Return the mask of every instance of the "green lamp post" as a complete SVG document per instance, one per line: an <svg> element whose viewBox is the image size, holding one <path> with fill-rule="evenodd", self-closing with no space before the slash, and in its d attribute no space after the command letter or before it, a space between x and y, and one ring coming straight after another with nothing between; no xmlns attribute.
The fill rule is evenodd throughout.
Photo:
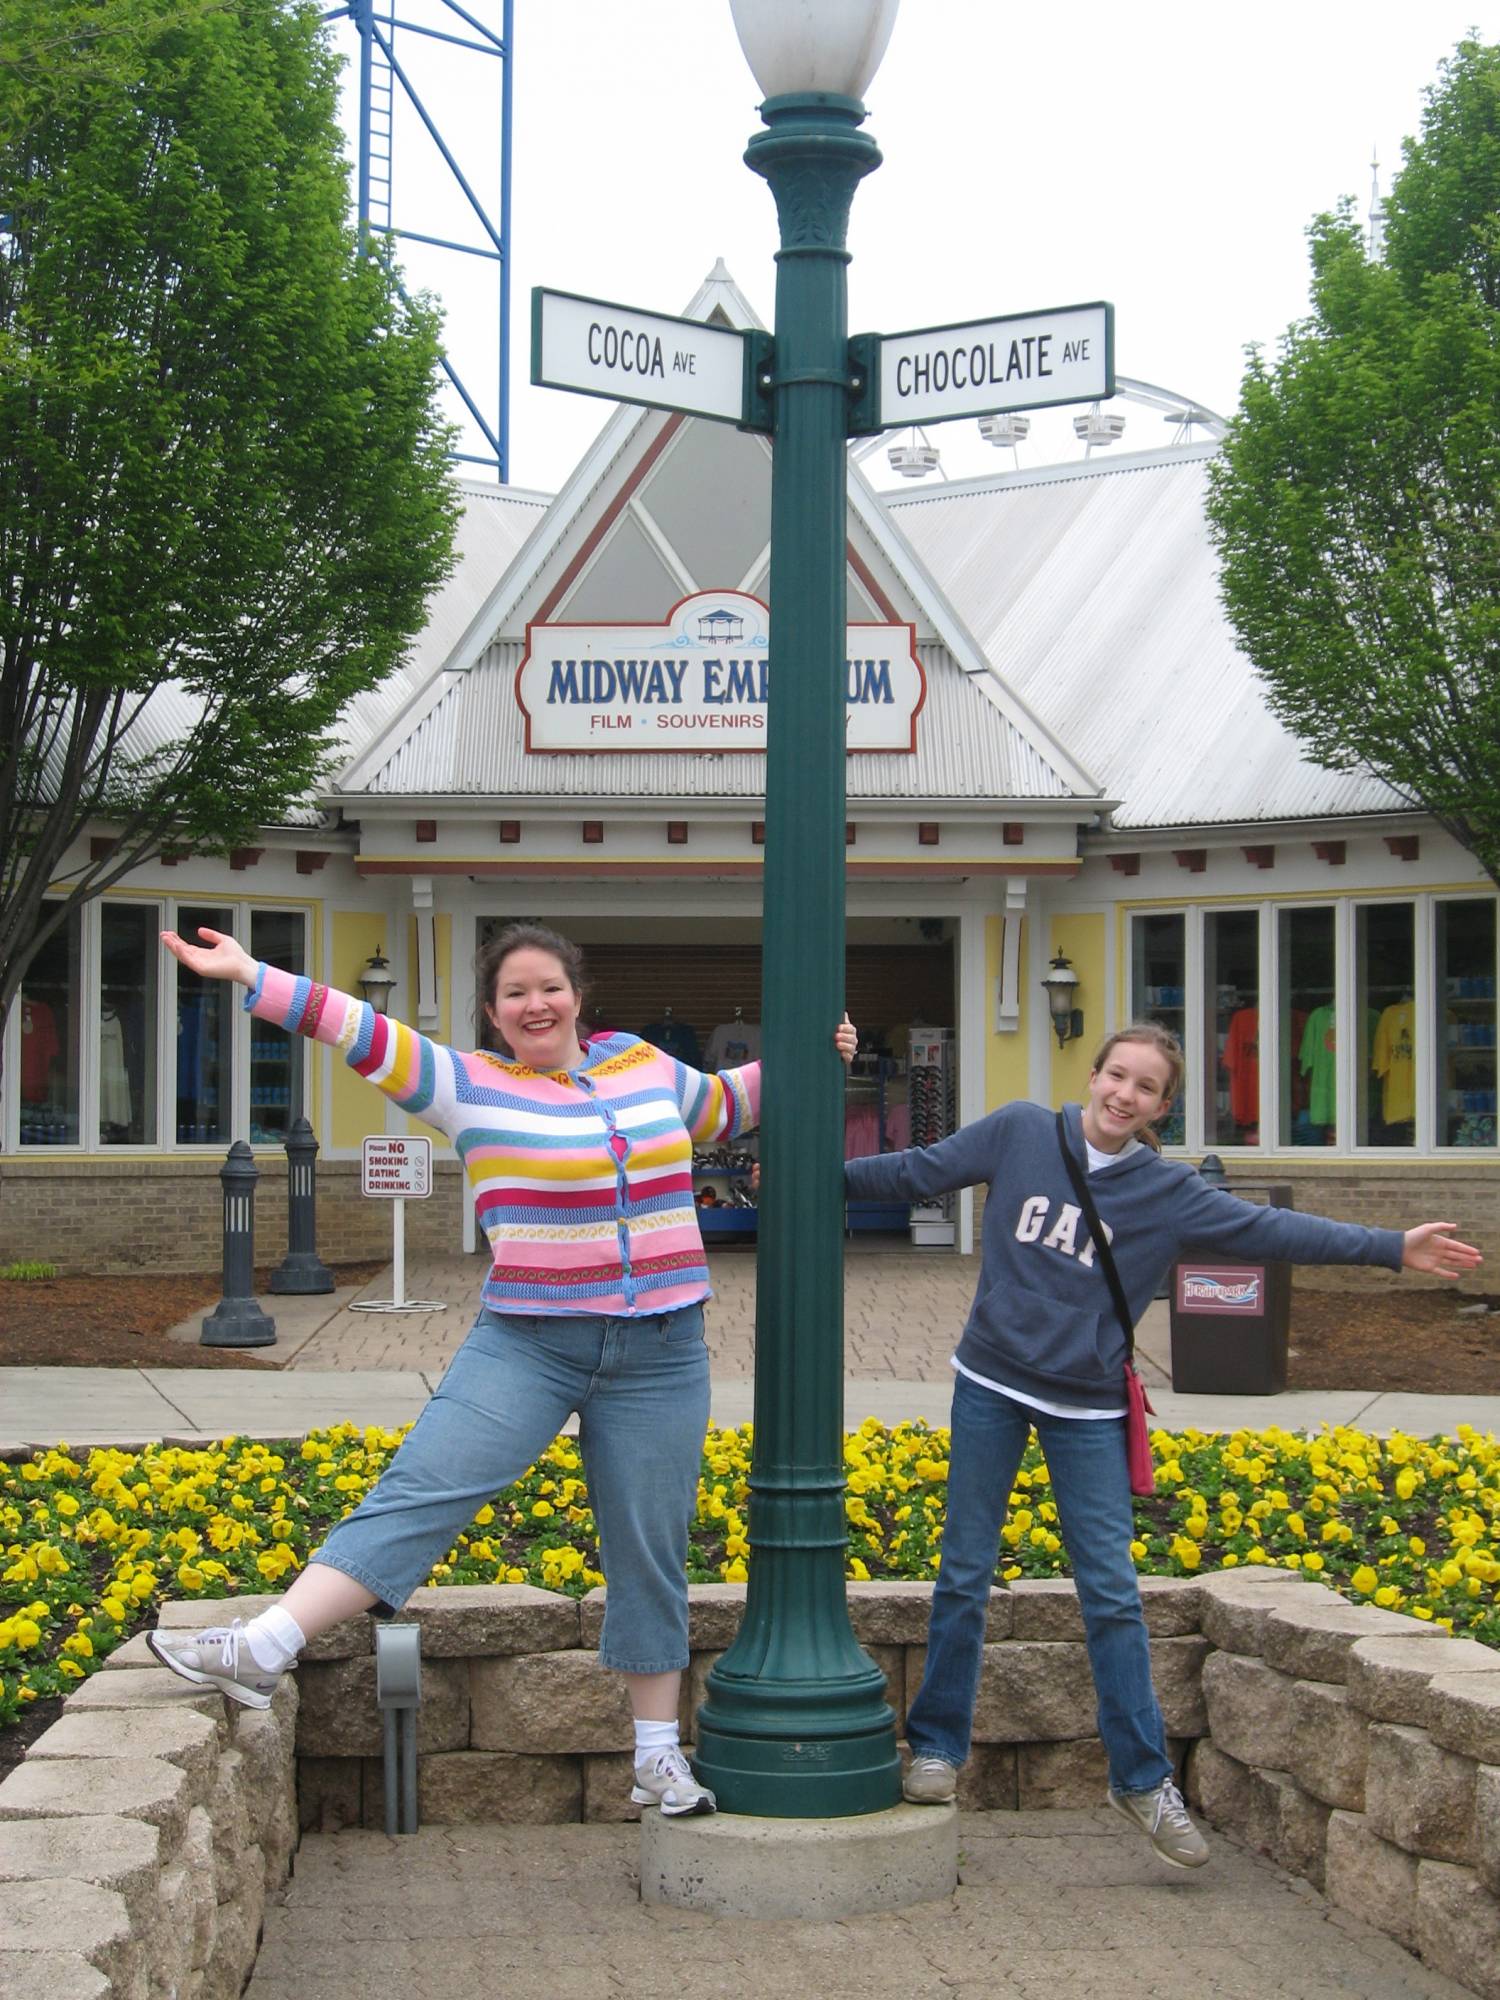
<svg viewBox="0 0 1500 2000"><path fill-rule="evenodd" d="M837 1817L876 1811L900 1802L899 1759L882 1675L854 1639L846 1613L843 1430L843 1078L829 1035L843 1007L845 936L846 449L854 393L848 345L845 230L856 184L881 162L860 101L888 42L899 0L730 0L739 40L766 99L745 159L773 190L781 232L772 354L758 381L769 398L773 439L763 995L767 1073L763 1098L750 1576L746 1614L737 1640L711 1672L697 1727L697 1766L725 1811L783 1817Z"/></svg>

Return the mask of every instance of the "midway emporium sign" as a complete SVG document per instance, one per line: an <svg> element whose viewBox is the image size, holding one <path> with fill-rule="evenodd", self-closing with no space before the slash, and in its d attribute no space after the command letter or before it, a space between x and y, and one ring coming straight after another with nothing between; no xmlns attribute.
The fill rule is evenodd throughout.
<svg viewBox="0 0 1500 2000"><path fill-rule="evenodd" d="M743 592L719 590L690 596L675 605L662 625L531 624L517 679L517 698L525 718L528 752L667 751L764 751L771 677L767 607ZM910 623L848 625L845 685L848 751L914 752L917 718L925 697L925 681Z"/></svg>

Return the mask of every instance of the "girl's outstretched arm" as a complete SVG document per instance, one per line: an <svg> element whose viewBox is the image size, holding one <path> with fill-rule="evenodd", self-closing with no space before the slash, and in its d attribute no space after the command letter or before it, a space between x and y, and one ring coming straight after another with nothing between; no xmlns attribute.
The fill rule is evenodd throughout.
<svg viewBox="0 0 1500 2000"><path fill-rule="evenodd" d="M1459 1240L1452 1234L1458 1226L1452 1222L1436 1221L1417 1226L1405 1232L1402 1262L1404 1268L1454 1280L1483 1262L1482 1254L1477 1248Z"/></svg>

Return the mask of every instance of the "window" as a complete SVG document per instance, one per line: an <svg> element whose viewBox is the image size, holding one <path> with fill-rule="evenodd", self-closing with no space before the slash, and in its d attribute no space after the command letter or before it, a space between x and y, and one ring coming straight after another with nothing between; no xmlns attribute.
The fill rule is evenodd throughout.
<svg viewBox="0 0 1500 2000"><path fill-rule="evenodd" d="M304 1040L273 1025L252 1018L250 1025L249 1133L253 1145L283 1140L298 1117L303 1114ZM250 914L249 948L253 957L298 976L306 972L306 921L303 913L256 910Z"/></svg>
<svg viewBox="0 0 1500 2000"><path fill-rule="evenodd" d="M1208 912L1204 919L1204 973L1210 1045L1217 1059L1205 1066L1204 1136L1206 1145L1251 1145L1259 1143L1259 912L1254 909Z"/></svg>
<svg viewBox="0 0 1500 2000"><path fill-rule="evenodd" d="M235 999L239 989L229 982L205 979L179 963L177 968L176 1079L176 1136L179 1142L227 1144L230 1133L231 1101L229 1060ZM196 942L199 926L233 933L235 910L181 905L178 910L176 928L185 939Z"/></svg>
<svg viewBox="0 0 1500 2000"><path fill-rule="evenodd" d="M1302 1147L1337 1144L1337 1082L1335 956L1335 912L1331 906L1281 910L1278 917L1279 1043L1277 1054L1277 1138L1280 1145Z"/></svg>
<svg viewBox="0 0 1500 2000"><path fill-rule="evenodd" d="M158 1004L162 956L159 909L153 904L104 902L100 914L100 999L97 1052L98 1098L98 1134L100 1146L154 1144L157 1139L158 1090L157 1083Z"/></svg>
<svg viewBox="0 0 1500 2000"><path fill-rule="evenodd" d="M1415 1000L1415 909L1410 902L1363 905L1356 910L1356 1144L1409 1148L1415 1145L1417 1026Z"/></svg>
<svg viewBox="0 0 1500 2000"><path fill-rule="evenodd" d="M20 993L19 1136L22 1147L77 1145L80 1139L81 913L75 908L42 946L29 967ZM56 903L44 903L42 921L57 910Z"/></svg>
<svg viewBox="0 0 1500 2000"><path fill-rule="evenodd" d="M1496 905L1493 899L1439 901L1435 907L1436 1040L1438 1045L1435 1136L1437 1145L1467 1148L1493 1148L1496 1142L1497 1114Z"/></svg>
<svg viewBox="0 0 1500 2000"><path fill-rule="evenodd" d="M1182 914L1138 914L1132 918L1131 985L1131 1019L1156 1022L1170 1030L1185 1045L1186 989L1187 985L1185 919ZM1185 1114L1180 1095L1178 1101L1157 1126L1158 1135L1165 1146L1185 1143Z"/></svg>

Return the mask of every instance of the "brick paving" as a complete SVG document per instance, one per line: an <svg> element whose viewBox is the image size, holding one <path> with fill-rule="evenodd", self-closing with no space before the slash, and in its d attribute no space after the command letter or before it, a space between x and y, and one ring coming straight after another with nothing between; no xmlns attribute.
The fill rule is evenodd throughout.
<svg viewBox="0 0 1500 2000"><path fill-rule="evenodd" d="M363 2000L386 1991L422 2000L772 2000L896 2000L1088 2000L1194 1996L1194 2000L1376 2000L1457 2000L1465 1991L1265 1862L1213 1835L1213 1862L1193 1874L1166 1869L1115 1816L1104 1810L965 1814L960 1821L960 1887L946 1900L836 1923L725 1919L640 1904L636 1828L597 1825L432 1827L402 1839L355 1831L303 1837L293 1879L267 1913L262 1951L244 2000Z"/></svg>

